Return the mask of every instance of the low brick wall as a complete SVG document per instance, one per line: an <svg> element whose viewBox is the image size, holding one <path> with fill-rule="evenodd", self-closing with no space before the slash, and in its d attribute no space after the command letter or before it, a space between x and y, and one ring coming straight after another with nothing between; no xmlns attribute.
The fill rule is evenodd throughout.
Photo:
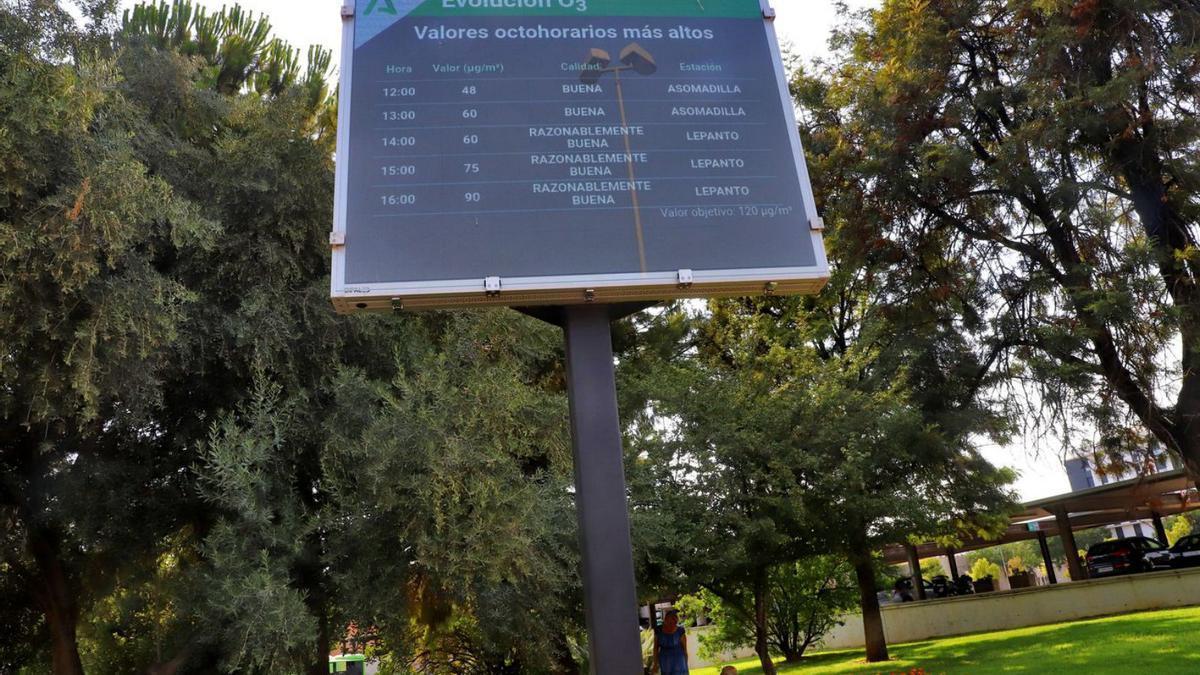
<svg viewBox="0 0 1200 675"><path fill-rule="evenodd" d="M888 605L881 608L885 632L889 643L896 644L933 638L1012 629L1129 612L1200 605L1200 568L1187 570L1175 570L1006 591L956 598ZM832 631L823 642L821 649L844 649L861 648L864 644L861 614L844 617L845 625Z"/></svg>

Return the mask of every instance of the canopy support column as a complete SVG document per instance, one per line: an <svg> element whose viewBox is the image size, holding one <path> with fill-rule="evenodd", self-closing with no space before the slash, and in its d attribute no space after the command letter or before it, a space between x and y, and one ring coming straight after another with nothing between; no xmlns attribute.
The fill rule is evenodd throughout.
<svg viewBox="0 0 1200 675"><path fill-rule="evenodd" d="M1049 583L1053 585L1057 584L1057 577L1050 551L1047 538L1045 532L1039 530L1038 535L1038 539Z"/></svg>
<svg viewBox="0 0 1200 675"><path fill-rule="evenodd" d="M1169 545L1167 533L1162 517L1158 512L1152 512L1152 518L1157 537L1163 545Z"/></svg>
<svg viewBox="0 0 1200 675"><path fill-rule="evenodd" d="M916 600L926 600L926 597L920 565L920 561L917 549L913 544L906 544L906 549L908 556L908 563L910 568L911 576L914 588L914 592Z"/></svg>
<svg viewBox="0 0 1200 675"><path fill-rule="evenodd" d="M1072 581L1081 581L1087 578L1086 571L1079 557L1078 551L1070 521L1070 516L1064 507L1055 511L1055 515L1060 537L1064 546L1065 556L1067 560L1069 573Z"/></svg>

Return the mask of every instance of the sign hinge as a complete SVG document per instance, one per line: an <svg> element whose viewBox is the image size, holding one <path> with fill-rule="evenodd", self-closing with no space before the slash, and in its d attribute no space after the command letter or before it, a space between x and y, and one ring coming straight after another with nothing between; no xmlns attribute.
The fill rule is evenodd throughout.
<svg viewBox="0 0 1200 675"><path fill-rule="evenodd" d="M496 276L489 276L484 279L484 289L487 296L492 297L498 296L501 292L502 288L502 281L500 277Z"/></svg>
<svg viewBox="0 0 1200 675"><path fill-rule="evenodd" d="M343 247L346 245L346 237L344 232L331 232L329 239L330 246L335 249Z"/></svg>
<svg viewBox="0 0 1200 675"><path fill-rule="evenodd" d="M677 281L678 287L684 289L692 287L694 282L694 274L692 269L682 269L677 272Z"/></svg>
<svg viewBox="0 0 1200 675"><path fill-rule="evenodd" d="M395 297L391 299L391 305L393 312L398 312L402 311L404 307L402 298Z"/></svg>
<svg viewBox="0 0 1200 675"><path fill-rule="evenodd" d="M768 7L762 11L764 20L770 21L774 21L777 17L776 10L772 7Z"/></svg>
<svg viewBox="0 0 1200 675"><path fill-rule="evenodd" d="M341 7L341 14L342 18L354 18L356 9L354 0L346 0Z"/></svg>
<svg viewBox="0 0 1200 675"><path fill-rule="evenodd" d="M810 229L814 231L825 231L825 223L823 219L819 217L809 222Z"/></svg>

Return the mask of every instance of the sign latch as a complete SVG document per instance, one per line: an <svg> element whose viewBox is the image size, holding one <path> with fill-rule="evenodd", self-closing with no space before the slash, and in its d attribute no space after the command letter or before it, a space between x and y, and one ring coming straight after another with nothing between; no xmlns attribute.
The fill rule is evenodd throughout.
<svg viewBox="0 0 1200 675"><path fill-rule="evenodd" d="M677 279L678 287L684 289L692 287L694 280L694 274L692 269L682 269L677 272Z"/></svg>
<svg viewBox="0 0 1200 675"><path fill-rule="evenodd" d="M484 278L484 289L487 296L492 297L498 296L500 294L502 287L502 281L500 277L496 276L492 276Z"/></svg>
<svg viewBox="0 0 1200 675"><path fill-rule="evenodd" d="M774 21L777 17L776 10L772 7L768 7L762 11L764 20L770 21Z"/></svg>
<svg viewBox="0 0 1200 675"><path fill-rule="evenodd" d="M809 224L811 230L816 231L825 231L825 223L823 218L818 217L817 219L811 220Z"/></svg>
<svg viewBox="0 0 1200 675"><path fill-rule="evenodd" d="M331 248L335 249L343 247L346 245L346 237L344 232L332 232L329 237L329 241Z"/></svg>
<svg viewBox="0 0 1200 675"><path fill-rule="evenodd" d="M354 18L356 9L354 0L346 0L341 7L341 18Z"/></svg>

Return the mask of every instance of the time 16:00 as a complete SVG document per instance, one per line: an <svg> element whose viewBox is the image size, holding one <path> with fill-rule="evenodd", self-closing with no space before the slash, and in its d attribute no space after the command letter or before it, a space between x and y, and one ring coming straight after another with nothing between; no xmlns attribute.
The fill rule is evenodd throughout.
<svg viewBox="0 0 1200 675"><path fill-rule="evenodd" d="M388 207L411 206L417 204L417 197L413 194L389 194L380 196L381 205ZM482 194L479 192L467 192L463 194L463 202L471 204L477 204L482 202Z"/></svg>

